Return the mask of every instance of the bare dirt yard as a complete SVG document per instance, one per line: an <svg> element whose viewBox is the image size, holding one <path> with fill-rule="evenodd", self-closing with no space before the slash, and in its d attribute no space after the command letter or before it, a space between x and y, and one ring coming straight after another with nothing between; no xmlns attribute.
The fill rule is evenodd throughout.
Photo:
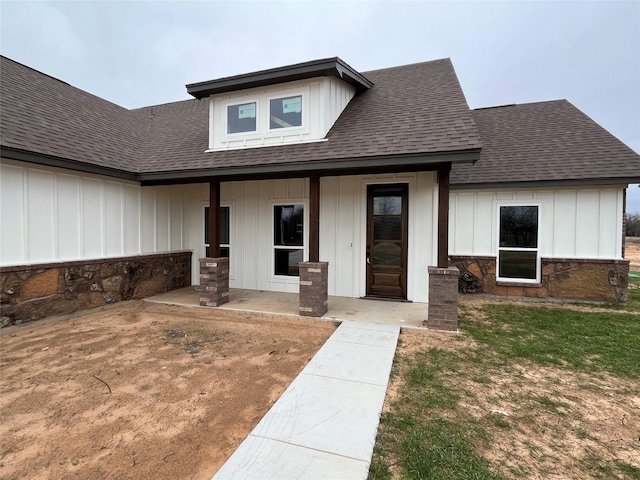
<svg viewBox="0 0 640 480"><path fill-rule="evenodd" d="M11 327L2 331L0 354L0 478L64 479L68 478L117 479L173 478L210 479L337 327L332 323L289 317L251 315L226 311L188 308L133 301L59 321Z"/></svg>
<svg viewBox="0 0 640 480"><path fill-rule="evenodd" d="M625 259L630 260L630 271L640 271L640 237L626 237L625 242Z"/></svg>

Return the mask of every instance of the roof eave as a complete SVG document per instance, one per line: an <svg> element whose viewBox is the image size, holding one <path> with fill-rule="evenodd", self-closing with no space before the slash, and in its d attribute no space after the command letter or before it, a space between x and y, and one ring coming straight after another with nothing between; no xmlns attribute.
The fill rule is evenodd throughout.
<svg viewBox="0 0 640 480"><path fill-rule="evenodd" d="M133 181L138 181L136 173L124 170L101 166L84 162L33 152L23 150L4 146L0 146L0 157L6 159L26 162L35 164L93 174Z"/></svg>
<svg viewBox="0 0 640 480"><path fill-rule="evenodd" d="M334 57L277 68L201 82L186 85L187 93L198 99L204 98L214 94L241 90L324 76L334 76L352 85L360 92L372 87L373 83L339 58Z"/></svg>
<svg viewBox="0 0 640 480"><path fill-rule="evenodd" d="M485 190L533 188L567 187L610 186L617 186L640 183L640 176L636 175L631 175L624 177L590 178L580 179L545 180L525 181L492 182L480 183L456 183L453 179L450 185L450 190Z"/></svg>
<svg viewBox="0 0 640 480"><path fill-rule="evenodd" d="M303 178L313 176L330 176L353 175L371 173L386 173L416 171L433 171L451 164L474 163L479 159L480 149L470 149L468 150L428 154L406 155L337 159L304 162L220 168L141 173L138 178L143 186L169 184L206 182L213 178L220 182L282 178Z"/></svg>

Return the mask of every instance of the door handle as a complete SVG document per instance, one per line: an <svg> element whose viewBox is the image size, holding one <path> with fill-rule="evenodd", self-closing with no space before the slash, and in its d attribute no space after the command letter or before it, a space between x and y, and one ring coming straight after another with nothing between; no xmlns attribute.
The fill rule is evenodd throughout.
<svg viewBox="0 0 640 480"><path fill-rule="evenodd" d="M370 257L368 257L367 256L366 261L369 266L371 264L370 259Z"/></svg>

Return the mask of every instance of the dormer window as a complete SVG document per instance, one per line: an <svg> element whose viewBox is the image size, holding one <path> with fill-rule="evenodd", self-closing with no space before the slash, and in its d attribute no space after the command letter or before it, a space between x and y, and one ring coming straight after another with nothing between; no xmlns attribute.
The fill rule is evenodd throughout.
<svg viewBox="0 0 640 480"><path fill-rule="evenodd" d="M257 132L257 103L255 102L241 104L231 105L227 105L227 134L244 133Z"/></svg>
<svg viewBox="0 0 640 480"><path fill-rule="evenodd" d="M302 95L297 95L281 98L273 98L269 100L270 116L270 129L275 129L297 127L302 126Z"/></svg>

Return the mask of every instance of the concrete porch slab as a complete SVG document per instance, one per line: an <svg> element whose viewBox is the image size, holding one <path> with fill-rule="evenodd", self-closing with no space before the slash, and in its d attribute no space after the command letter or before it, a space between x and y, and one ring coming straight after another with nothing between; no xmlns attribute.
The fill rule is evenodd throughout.
<svg viewBox="0 0 640 480"><path fill-rule="evenodd" d="M428 304L422 303L400 302L330 296L328 300L329 308L328 313L323 316L323 320L363 322L375 324L394 325L412 328L425 328L423 322L427 319L428 309ZM231 288L229 295L229 302L216 308L254 313L263 313L298 316L299 301L297 293L289 293L258 290L238 289ZM203 308L199 304L199 295L194 286L168 292L144 299L147 301Z"/></svg>

